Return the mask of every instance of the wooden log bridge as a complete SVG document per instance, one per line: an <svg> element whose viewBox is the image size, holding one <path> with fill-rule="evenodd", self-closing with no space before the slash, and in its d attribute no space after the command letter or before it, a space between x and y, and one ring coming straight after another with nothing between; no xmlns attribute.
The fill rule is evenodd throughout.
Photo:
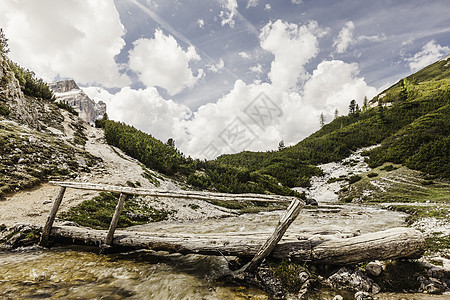
<svg viewBox="0 0 450 300"><path fill-rule="evenodd" d="M212 255L228 255L254 258L242 270L248 272L253 272L268 255L277 258L284 259L289 258L295 261L307 261L319 264L329 264L344 265L353 264L364 261L403 258L419 258L425 250L425 239L419 231L409 228L395 228L383 231L345 238L338 238L325 235L320 238L307 238L303 232L283 237L290 224L295 220L304 204L302 200L296 198L270 195L240 194L236 195L219 193L180 191L174 192L107 185L67 182L49 182L61 187L42 232L40 245L49 246L49 235L80 241L86 244L119 246L131 249L149 249L183 253L194 253ZM189 234L166 234L120 230L116 231L117 222L127 195L147 195L155 197L170 197L191 199L210 200L269 201L291 201L290 205L279 221L270 237L253 233ZM68 226L52 227L56 214L65 192L66 188L71 188L121 193L110 227L108 231Z"/></svg>

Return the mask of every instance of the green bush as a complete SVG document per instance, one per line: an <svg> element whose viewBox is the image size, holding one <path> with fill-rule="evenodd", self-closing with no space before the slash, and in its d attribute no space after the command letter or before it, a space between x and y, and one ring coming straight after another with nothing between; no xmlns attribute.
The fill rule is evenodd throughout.
<svg viewBox="0 0 450 300"><path fill-rule="evenodd" d="M0 104L0 115L5 116L7 116L11 113L10 112L9 108L5 106Z"/></svg>

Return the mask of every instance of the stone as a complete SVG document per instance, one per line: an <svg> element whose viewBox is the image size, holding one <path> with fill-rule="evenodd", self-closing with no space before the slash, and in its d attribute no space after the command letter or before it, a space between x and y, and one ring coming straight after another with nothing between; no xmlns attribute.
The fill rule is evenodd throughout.
<svg viewBox="0 0 450 300"><path fill-rule="evenodd" d="M299 279L302 284L306 282L310 277L308 273L306 272L300 272L299 275Z"/></svg>
<svg viewBox="0 0 450 300"><path fill-rule="evenodd" d="M425 292L429 293L430 294L441 294L445 291L445 287L441 284L435 283L433 282L425 286Z"/></svg>
<svg viewBox="0 0 450 300"><path fill-rule="evenodd" d="M368 274L372 276L376 276L376 277L380 275L383 269L382 263L378 261L374 261L368 263L365 269L367 273Z"/></svg>
<svg viewBox="0 0 450 300"><path fill-rule="evenodd" d="M380 291L380 287L372 281L373 280L366 276L364 273L357 269L354 270L343 267L328 278L328 282L332 288L339 289L348 289L348 290L377 293Z"/></svg>
<svg viewBox="0 0 450 300"><path fill-rule="evenodd" d="M344 299L341 295L337 295L331 300L344 300Z"/></svg>
<svg viewBox="0 0 450 300"><path fill-rule="evenodd" d="M354 298L357 300L371 300L373 299L371 295L370 294L366 292L361 291L356 293L355 292Z"/></svg>
<svg viewBox="0 0 450 300"><path fill-rule="evenodd" d="M318 206L318 202L314 199L311 198L307 199L306 200L306 205Z"/></svg>

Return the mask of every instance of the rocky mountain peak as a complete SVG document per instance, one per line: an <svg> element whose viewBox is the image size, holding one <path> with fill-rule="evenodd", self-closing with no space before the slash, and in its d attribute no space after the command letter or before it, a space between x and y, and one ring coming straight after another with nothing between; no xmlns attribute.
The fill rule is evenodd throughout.
<svg viewBox="0 0 450 300"><path fill-rule="evenodd" d="M72 78L67 80L63 80L56 82L50 83L49 86L51 90L55 93L63 93L68 92L74 89L78 90L80 89Z"/></svg>
<svg viewBox="0 0 450 300"><path fill-rule="evenodd" d="M50 89L55 93L56 101L58 102L62 102L71 106L78 113L80 118L91 124L95 123L95 121L103 117L106 112L106 104L101 101L97 102L97 103L86 95L83 90L78 87L74 80L65 80L54 82L49 84Z"/></svg>

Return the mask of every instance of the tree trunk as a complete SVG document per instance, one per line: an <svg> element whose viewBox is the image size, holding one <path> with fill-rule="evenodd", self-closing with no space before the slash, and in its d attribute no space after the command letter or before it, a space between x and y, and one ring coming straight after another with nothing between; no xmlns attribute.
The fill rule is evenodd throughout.
<svg viewBox="0 0 450 300"><path fill-rule="evenodd" d="M388 230L365 234L359 236L346 238L334 238L326 237L322 240L317 238L313 239L299 239L292 235L286 237L277 244L270 256L281 259L289 258L294 261L307 261L318 264L325 264L348 265L365 261L404 258L419 258L425 251L425 240L421 232L410 228L394 228ZM112 246L118 246L134 249L149 249L183 253L183 254L194 253L212 255L227 255L247 257L254 257L268 236L252 234L164 234L118 230L115 235ZM106 232L101 230L96 230L66 226L53 227L51 233L52 237L61 237L81 241L87 244L95 244L99 245L105 240Z"/></svg>

